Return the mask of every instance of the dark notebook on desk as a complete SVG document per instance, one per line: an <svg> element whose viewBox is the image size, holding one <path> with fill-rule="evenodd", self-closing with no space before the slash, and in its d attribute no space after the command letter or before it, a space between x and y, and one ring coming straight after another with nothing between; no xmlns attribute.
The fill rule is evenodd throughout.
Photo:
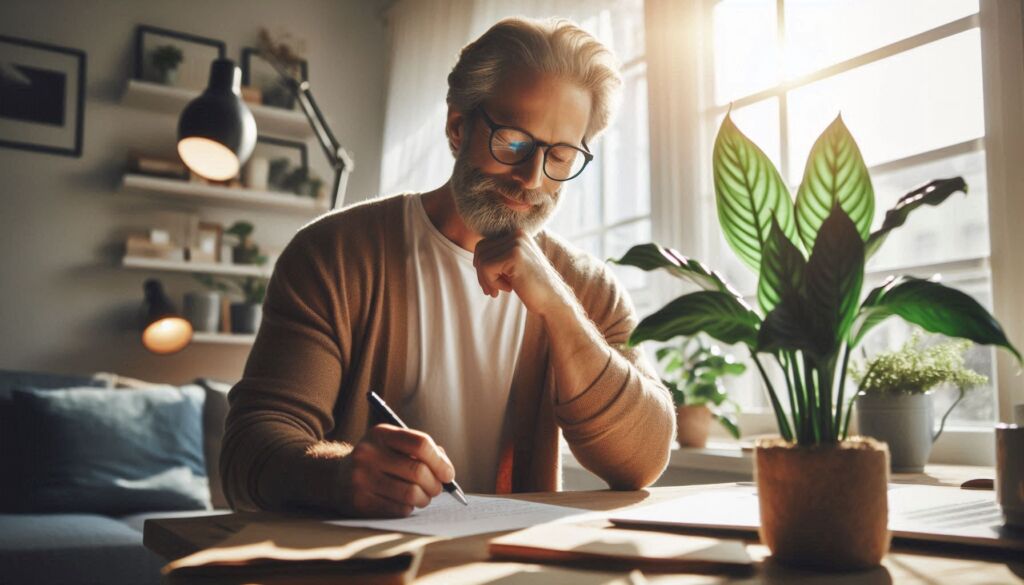
<svg viewBox="0 0 1024 585"><path fill-rule="evenodd" d="M889 526L894 538L912 542L937 542L989 548L1007 551L1024 551L1024 535L1004 527L994 491L963 490L953 487L889 484ZM731 484L714 487L696 494L616 513L610 519L616 526L639 527L658 527L733 532L747 535L756 534L759 526L759 513L756 489L748 485Z"/></svg>

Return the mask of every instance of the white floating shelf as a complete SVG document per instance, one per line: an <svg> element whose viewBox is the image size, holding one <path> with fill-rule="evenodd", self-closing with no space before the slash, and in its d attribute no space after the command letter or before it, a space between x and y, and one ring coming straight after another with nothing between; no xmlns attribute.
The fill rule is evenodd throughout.
<svg viewBox="0 0 1024 585"><path fill-rule="evenodd" d="M122 103L129 106L177 116L190 101L199 95L198 91L131 79L127 83L122 99ZM302 112L246 103L255 118L258 130L261 135L267 134L282 137L304 139L313 136L312 129Z"/></svg>
<svg viewBox="0 0 1024 585"><path fill-rule="evenodd" d="M121 186L122 191L174 198L180 200L207 203L239 208L266 208L311 215L321 213L327 210L327 205L319 200L286 193L280 193L219 186L174 179L135 174L125 174Z"/></svg>
<svg viewBox="0 0 1024 585"><path fill-rule="evenodd" d="M255 334L240 334L218 333L195 332L192 337L192 342L197 343L227 345L252 345L255 340Z"/></svg>
<svg viewBox="0 0 1024 585"><path fill-rule="evenodd" d="M264 278L270 278L272 269L268 267L258 266L195 262L133 257L125 256L122 260L122 266L126 268L147 270L213 274L229 276L250 276Z"/></svg>

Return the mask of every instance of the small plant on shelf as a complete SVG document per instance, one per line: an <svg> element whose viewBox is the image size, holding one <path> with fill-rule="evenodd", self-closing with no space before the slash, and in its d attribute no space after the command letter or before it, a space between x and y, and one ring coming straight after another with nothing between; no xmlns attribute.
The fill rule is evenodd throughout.
<svg viewBox="0 0 1024 585"><path fill-rule="evenodd" d="M150 55L150 60L158 76L157 81L164 84L173 85L175 81L175 76L177 68L184 59L183 52L179 48L172 45L163 45L154 49Z"/></svg>
<svg viewBox="0 0 1024 585"><path fill-rule="evenodd" d="M229 227L224 233L233 237L237 240L232 249L232 260L234 264L253 265L262 265L266 263L268 257L260 254L260 248L252 239L252 234L255 228L252 223L244 221L238 221Z"/></svg>
<svg viewBox="0 0 1024 585"><path fill-rule="evenodd" d="M677 409L678 442L683 446L703 447L706 443L708 431L707 419L714 418L737 440L741 435L734 413L739 411L739 406L729 398L722 383L722 377L744 374L747 366L738 362L730 355L724 354L717 345L708 345L700 336L687 339L680 344L663 347L656 352L657 359L664 367L663 382L670 391ZM733 413L725 412L723 405L732 406Z"/></svg>

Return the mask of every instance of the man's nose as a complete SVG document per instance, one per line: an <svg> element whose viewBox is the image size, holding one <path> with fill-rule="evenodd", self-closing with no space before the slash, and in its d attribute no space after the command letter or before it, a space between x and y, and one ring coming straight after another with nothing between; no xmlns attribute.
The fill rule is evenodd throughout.
<svg viewBox="0 0 1024 585"><path fill-rule="evenodd" d="M531 157L516 165L513 169L513 176L525 189L537 189L542 186L544 177L543 171L544 159L544 152L542 148L538 147Z"/></svg>

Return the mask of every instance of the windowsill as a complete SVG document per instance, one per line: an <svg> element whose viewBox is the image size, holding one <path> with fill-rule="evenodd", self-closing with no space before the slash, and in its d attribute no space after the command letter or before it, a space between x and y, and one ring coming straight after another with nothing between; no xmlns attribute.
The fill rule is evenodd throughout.
<svg viewBox="0 0 1024 585"><path fill-rule="evenodd" d="M710 438L705 448L682 448L674 443L665 476L674 472L685 475L692 472L733 477L737 480L752 479L754 466L752 442L747 440L739 442L731 439ZM957 486L969 479L994 478L994 468L985 464L966 464L955 462L937 462L935 456L926 467L924 474L891 474L892 483L908 483ZM588 473L576 459L567 446L563 445L562 458L563 469L575 472ZM983 435L983 431L973 431L957 429L949 429L951 443L956 443L964 440L964 434Z"/></svg>

